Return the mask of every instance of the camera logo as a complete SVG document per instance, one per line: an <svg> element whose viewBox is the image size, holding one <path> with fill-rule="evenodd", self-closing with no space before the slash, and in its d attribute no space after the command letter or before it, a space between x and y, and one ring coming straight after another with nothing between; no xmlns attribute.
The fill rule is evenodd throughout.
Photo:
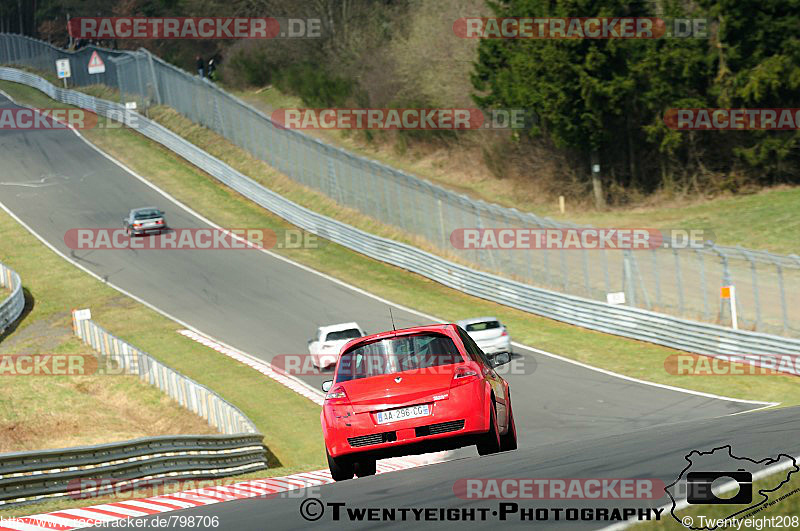
<svg viewBox="0 0 800 531"><path fill-rule="evenodd" d="M712 504L716 505L727 504L748 504L752 502L752 473L740 469L735 472L689 472L686 477L687 499L688 504ZM717 480L728 478L737 483L739 489L737 494L729 498L720 498L713 492L712 487Z"/></svg>
<svg viewBox="0 0 800 531"><path fill-rule="evenodd" d="M800 471L800 467L791 455L782 453L774 457L755 459L734 455L730 444L707 451L694 450L684 456L686 464L675 481L663 488L672 502L671 516L686 529L712 531L720 527L720 521L740 518L767 504L773 505L786 497L782 487L789 483L792 474ZM696 507L700 506L717 507L713 512L713 518L708 515L680 515L676 513L684 503ZM754 478L759 481L758 488L754 489Z"/></svg>

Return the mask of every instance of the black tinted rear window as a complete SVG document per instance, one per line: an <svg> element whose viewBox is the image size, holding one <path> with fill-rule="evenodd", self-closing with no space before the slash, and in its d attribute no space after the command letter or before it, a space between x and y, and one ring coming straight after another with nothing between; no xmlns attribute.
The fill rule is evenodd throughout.
<svg viewBox="0 0 800 531"><path fill-rule="evenodd" d="M484 322L474 323L466 325L466 331L471 332L500 328L501 324L497 321L486 321Z"/></svg>
<svg viewBox="0 0 800 531"><path fill-rule="evenodd" d="M450 337L440 334L417 334L417 335L389 338L364 345L351 350L342 355L339 363L336 381L341 382L384 374L391 374L405 371L459 363L464 361L455 344Z"/></svg>
<svg viewBox="0 0 800 531"><path fill-rule="evenodd" d="M350 339L361 337L361 332L357 329L346 329L348 330L336 331L328 333L325 340L328 341L349 340Z"/></svg>

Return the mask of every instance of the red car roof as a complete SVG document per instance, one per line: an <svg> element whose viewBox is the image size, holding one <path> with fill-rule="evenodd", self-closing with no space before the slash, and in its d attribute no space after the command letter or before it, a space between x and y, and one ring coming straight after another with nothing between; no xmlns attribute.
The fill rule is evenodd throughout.
<svg viewBox="0 0 800 531"><path fill-rule="evenodd" d="M401 329L385 331L353 339L346 343L342 350L344 352L357 345L370 342L376 340L424 332L433 332L446 333L452 327L457 326L451 323L440 323L442 324L424 325Z"/></svg>

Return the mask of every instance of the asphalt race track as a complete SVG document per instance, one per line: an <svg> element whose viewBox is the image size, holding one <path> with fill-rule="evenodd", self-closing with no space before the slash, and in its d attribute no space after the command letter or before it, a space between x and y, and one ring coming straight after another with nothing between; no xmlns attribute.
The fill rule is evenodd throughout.
<svg viewBox="0 0 800 531"><path fill-rule="evenodd" d="M710 420L696 420L607 437L553 444L480 458L465 458L404 471L323 486L317 490L309 489L308 495L326 504L320 519L312 523L304 520L299 513L303 499L288 497L269 499L245 499L169 513L173 515L218 516L221 528L251 531L266 529L334 529L421 526L454 529L461 527L517 526L569 529L595 529L615 522L537 521L521 521L522 508L590 508L607 507L656 508L670 503L667 497L651 501L603 500L591 501L535 500L502 500L519 504L519 512L507 514L505 520L500 519L500 500L463 500L454 495L454 482L461 478L575 478L598 477L621 478L658 478L668 485L677 479L686 463L683 457L693 450L707 451L722 445L734 443L737 454L757 459L783 452L796 456L800 451L800 407ZM337 521L332 520L332 504L345 503L339 514L344 516L346 508L475 508L489 508L487 520L465 523L460 521L446 522L383 521L354 523L343 516ZM727 459L717 459L718 470L736 470ZM662 518L672 519L668 509L661 513Z"/></svg>
<svg viewBox="0 0 800 531"><path fill-rule="evenodd" d="M54 247L112 283L205 333L267 362L279 354L307 354L306 342L319 325L355 320L370 333L390 328L387 304L269 254L253 250L119 250L71 251L64 242L64 233L71 228L118 228L130 208L154 205L165 210L170 227L199 228L208 225L94 150L74 133L64 130L0 131L0 202ZM528 351L515 353L527 373L507 375L512 387L520 451L479 459L473 449L458 451L453 462L323 487L325 499L394 504L464 504L452 495L452 481L462 477L618 477L678 475L683 449L719 443L734 443L757 456L799 451L797 411L759 412L732 417L728 415L760 406L706 397L636 383ZM222 529L261 529L268 517L271 528L308 527L297 513L298 500L251 500L216 505L192 511L224 515ZM423 317L395 308L394 318L398 328L431 322ZM755 432L755 425L773 426L775 434L768 436ZM302 378L317 388L325 376L309 376ZM0 97L0 106L14 105Z"/></svg>

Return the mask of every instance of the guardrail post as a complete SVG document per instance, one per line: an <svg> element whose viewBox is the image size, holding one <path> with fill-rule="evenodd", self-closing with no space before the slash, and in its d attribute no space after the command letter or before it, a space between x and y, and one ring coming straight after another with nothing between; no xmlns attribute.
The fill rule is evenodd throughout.
<svg viewBox="0 0 800 531"><path fill-rule="evenodd" d="M783 267L779 264L775 264L776 269L779 288L782 314L783 332L785 333L789 330L788 317L784 285L783 276Z"/></svg>
<svg viewBox="0 0 800 531"><path fill-rule="evenodd" d="M658 258L656 249L651 249L652 266L655 283L656 293L656 306L660 308L662 305L661 287L660 280L660 272L658 262Z"/></svg>
<svg viewBox="0 0 800 531"><path fill-rule="evenodd" d="M152 55L146 48L140 48L146 55L149 63L149 67L155 95L156 99L156 103L160 105L162 102L161 98L159 85L158 78L156 74L154 65Z"/></svg>
<svg viewBox="0 0 800 531"><path fill-rule="evenodd" d="M637 306L636 297L636 288L634 280L631 251L628 248L623 251L623 290L626 295L626 303L633 307Z"/></svg>
<svg viewBox="0 0 800 531"><path fill-rule="evenodd" d="M710 319L710 314L708 305L707 294L707 284L706 280L705 271L704 261L702 255L699 250L695 250L695 254L698 260L700 271L701 278L700 287L703 297L703 310L705 319Z"/></svg>
<svg viewBox="0 0 800 531"><path fill-rule="evenodd" d="M679 308L679 315L683 315L685 310L681 271L680 258L675 247L673 247L672 250L674 258L675 263L676 285L677 290L678 294Z"/></svg>
<svg viewBox="0 0 800 531"><path fill-rule="evenodd" d="M136 74L138 86L139 97L142 104L145 115L149 116L149 102L146 97L146 91L143 84L143 78L142 80L141 70L138 58L134 57L133 59L136 70Z"/></svg>
<svg viewBox="0 0 800 531"><path fill-rule="evenodd" d="M582 263L583 267L584 287L587 297L592 297L592 292L590 288L588 262L587 249L582 248Z"/></svg>
<svg viewBox="0 0 800 531"><path fill-rule="evenodd" d="M751 275L751 280L753 287L753 294L755 310L755 326L756 330L761 329L763 325L762 324L759 292L758 277L756 270L756 264L750 252L745 249L738 247L749 263Z"/></svg>

